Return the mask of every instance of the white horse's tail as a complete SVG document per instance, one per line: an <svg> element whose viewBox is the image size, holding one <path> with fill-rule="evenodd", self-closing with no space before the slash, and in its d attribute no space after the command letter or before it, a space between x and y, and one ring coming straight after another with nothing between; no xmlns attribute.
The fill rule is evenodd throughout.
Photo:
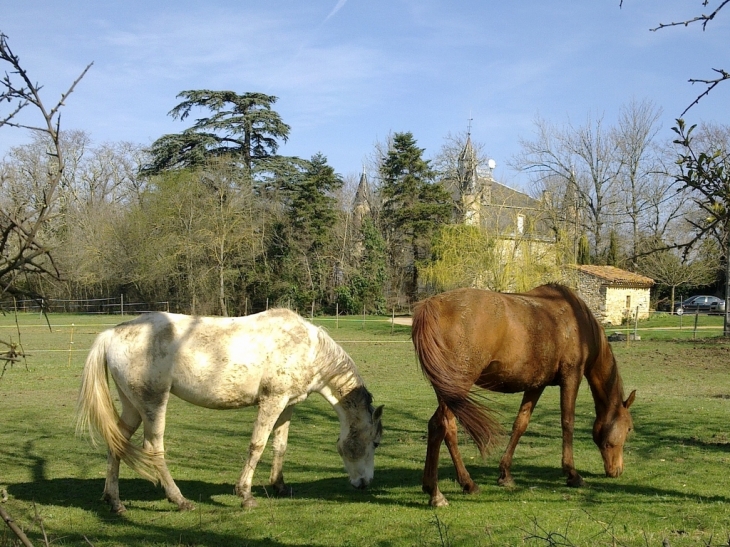
<svg viewBox="0 0 730 547"><path fill-rule="evenodd" d="M82 383L77 403L76 422L76 434L89 433L92 440L96 445L96 432L102 437L113 454L124 461L132 468L145 478L155 483L159 480L158 467L159 455L146 451L130 442L120 429L120 416L112 400L107 373L106 352L107 346L114 331L110 329L101 333L94 342L88 355L82 375Z"/></svg>

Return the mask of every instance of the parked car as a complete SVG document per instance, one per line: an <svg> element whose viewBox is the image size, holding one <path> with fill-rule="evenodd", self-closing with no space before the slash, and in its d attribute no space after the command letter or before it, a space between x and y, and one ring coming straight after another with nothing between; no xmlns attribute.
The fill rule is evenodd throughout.
<svg viewBox="0 0 730 547"><path fill-rule="evenodd" d="M711 314L719 314L725 312L725 300L714 296L702 295L697 295L689 298L680 303L676 304L674 309L675 313L681 308L684 313L695 313L695 312Z"/></svg>

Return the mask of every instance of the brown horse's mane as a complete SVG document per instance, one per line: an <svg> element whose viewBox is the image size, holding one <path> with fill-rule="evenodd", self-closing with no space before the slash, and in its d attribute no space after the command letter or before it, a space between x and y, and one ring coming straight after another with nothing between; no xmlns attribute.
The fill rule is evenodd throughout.
<svg viewBox="0 0 730 547"><path fill-rule="evenodd" d="M558 291L569 302L576 312L576 317L584 317L591 330L594 354L587 360L584 375L588 380L597 405L598 399L595 385L601 384L604 394L607 396L615 391L623 401L624 393L623 384L613 352L604 330L593 313L584 301L569 287L556 283L549 283L548 286Z"/></svg>

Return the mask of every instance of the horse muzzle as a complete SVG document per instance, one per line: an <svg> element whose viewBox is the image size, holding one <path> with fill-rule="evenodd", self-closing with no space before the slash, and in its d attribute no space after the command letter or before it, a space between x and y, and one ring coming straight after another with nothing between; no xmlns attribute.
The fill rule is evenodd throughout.
<svg viewBox="0 0 730 547"><path fill-rule="evenodd" d="M367 479L363 477L363 478L358 479L353 481L350 481L353 487L359 490L366 490L370 483L370 480Z"/></svg>
<svg viewBox="0 0 730 547"><path fill-rule="evenodd" d="M606 476L610 478L616 478L620 476L623 472L623 463L611 466L605 465L604 467Z"/></svg>

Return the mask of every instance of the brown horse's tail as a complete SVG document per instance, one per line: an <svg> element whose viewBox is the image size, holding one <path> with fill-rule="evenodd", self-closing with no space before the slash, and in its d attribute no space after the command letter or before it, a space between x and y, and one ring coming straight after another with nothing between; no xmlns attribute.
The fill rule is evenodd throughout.
<svg viewBox="0 0 730 547"><path fill-rule="evenodd" d="M78 435L88 432L95 445L96 432L102 437L113 454L123 460L145 478L153 482L158 483L158 456L132 444L122 431L120 417L113 403L107 375L106 351L108 342L113 334L113 330L107 330L99 335L93 344L86 361L82 376L82 384L77 403L76 430Z"/></svg>
<svg viewBox="0 0 730 547"><path fill-rule="evenodd" d="M497 436L502 433L502 427L487 407L476 400L476 394L472 391L473 379L465 374L462 367L451 350L447 348L438 323L438 304L432 297L417 304L414 312L412 328L412 338L422 371L433 387L438 399L446 405L476 444L482 456L486 455L494 443Z"/></svg>

